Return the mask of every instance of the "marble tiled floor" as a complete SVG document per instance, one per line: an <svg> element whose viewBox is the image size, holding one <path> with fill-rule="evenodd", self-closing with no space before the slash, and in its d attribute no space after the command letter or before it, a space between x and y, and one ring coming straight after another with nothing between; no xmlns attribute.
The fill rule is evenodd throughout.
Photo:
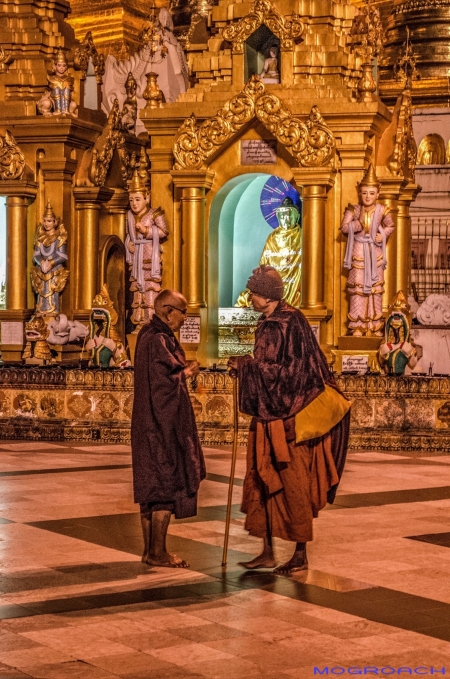
<svg viewBox="0 0 450 679"><path fill-rule="evenodd" d="M371 452L351 453L335 505L324 510L315 523L315 539L309 548L310 571L287 577L244 571L237 562L259 552L259 542L245 534L239 505L245 461L243 451L239 451L227 569L221 567L230 450L205 449L208 477L201 487L199 512L197 518L170 524L170 548L191 561L191 570L152 569L140 563L141 539L138 513L132 500L130 447L0 441L0 679L38 678L53 679L304 679L315 676L350 674L349 667L358 667L368 675L397 673L400 668L422 668L421 674L450 670L450 456ZM290 556L292 546L277 540L276 549L280 561Z"/></svg>

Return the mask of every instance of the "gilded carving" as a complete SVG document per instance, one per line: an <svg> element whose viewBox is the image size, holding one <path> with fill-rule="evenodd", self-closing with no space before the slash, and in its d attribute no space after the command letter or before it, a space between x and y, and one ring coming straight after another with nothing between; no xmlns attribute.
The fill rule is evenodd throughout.
<svg viewBox="0 0 450 679"><path fill-rule="evenodd" d="M129 394L125 399L123 403L123 414L126 419L131 420L133 404L133 394Z"/></svg>
<svg viewBox="0 0 450 679"><path fill-rule="evenodd" d="M9 50L5 50L4 48L0 46L0 73L5 72L8 70L8 66L12 64L14 62L14 58L12 56L10 51Z"/></svg>
<svg viewBox="0 0 450 679"><path fill-rule="evenodd" d="M36 412L37 404L36 400L30 393L24 392L18 392L13 401L13 407L15 411L16 415L27 417L36 417Z"/></svg>
<svg viewBox="0 0 450 679"><path fill-rule="evenodd" d="M405 52L394 68L396 78L400 78L405 80L405 85L402 95L395 138L394 150L392 156L388 159L387 166L394 176L402 175L406 179L411 182L415 182L415 169L417 153L417 146L414 136L412 118L412 98L411 94L412 80L417 77L417 72L415 64L415 60L411 46L408 41L405 46Z"/></svg>
<svg viewBox="0 0 450 679"><path fill-rule="evenodd" d="M75 50L74 57L74 66L82 71L82 79L86 79L87 72L89 65L89 61L92 60L92 62L97 83L102 85L102 79L105 72L105 62L104 55L99 53L98 52L94 44L91 31L88 31L80 46Z"/></svg>
<svg viewBox="0 0 450 679"><path fill-rule="evenodd" d="M231 411L231 408L224 397L220 395L215 395L211 400L207 401L206 406L206 414L208 422L214 422L221 423L228 418Z"/></svg>
<svg viewBox="0 0 450 679"><path fill-rule="evenodd" d="M116 98L109 114L107 123L102 133L94 145L89 173L89 178L94 186L103 186L113 155L115 149L120 142L124 143L121 125L122 115L119 106L118 100Z"/></svg>
<svg viewBox="0 0 450 679"><path fill-rule="evenodd" d="M103 419L109 420L112 419L117 419L117 415L119 410L119 403L117 399L109 393L106 393L104 396L103 393L100 399L99 398L97 409L100 413Z"/></svg>
<svg viewBox="0 0 450 679"><path fill-rule="evenodd" d="M176 134L173 150L175 158L175 169L201 169L215 152L247 123L255 117L263 123L267 128L290 152L301 166L310 167L317 167L329 164L335 156L335 138L324 120L317 106L313 106L306 123L294 116L278 97L267 93L259 76L254 75L241 92L227 102L215 117L205 120L199 127L194 114L186 119Z"/></svg>
<svg viewBox="0 0 450 679"><path fill-rule="evenodd" d="M405 400L405 426L409 428L434 428L435 416L434 405L432 401L418 400Z"/></svg>
<svg viewBox="0 0 450 679"><path fill-rule="evenodd" d="M272 33L280 39L280 45L282 50L292 50L295 44L300 40L304 30L304 26L299 16L294 14L288 17L284 18L268 0L256 0L253 5L250 13L235 23L228 26L224 29L222 34L224 39L232 43L234 52L238 53L243 51L245 41L263 24L269 28Z"/></svg>
<svg viewBox="0 0 450 679"><path fill-rule="evenodd" d="M359 398L352 401L351 416L352 423L360 427L370 427L374 426L374 401L362 398Z"/></svg>
<svg viewBox="0 0 450 679"><path fill-rule="evenodd" d="M67 406L68 414L79 419L86 419L89 415L91 411L91 402L87 395L80 392L75 392L67 399Z"/></svg>
<svg viewBox="0 0 450 679"><path fill-rule="evenodd" d="M0 136L0 180L14 180L22 178L25 168L25 158L14 137L7 129L4 136Z"/></svg>
<svg viewBox="0 0 450 679"><path fill-rule="evenodd" d="M61 414L61 403L59 399L55 396L51 394L47 394L41 398L40 405L40 409L44 415L50 418L56 417L56 416Z"/></svg>
<svg viewBox="0 0 450 679"><path fill-rule="evenodd" d="M8 394L2 391L0 391L0 415L6 415L8 410L9 410L9 406L10 400Z"/></svg>
<svg viewBox="0 0 450 679"><path fill-rule="evenodd" d="M440 405L440 406L437 410L437 418L440 424L448 428L450 425L450 401L446 401Z"/></svg>
<svg viewBox="0 0 450 679"><path fill-rule="evenodd" d="M376 422L379 427L396 428L402 428L404 417L403 400L397 400L387 399L382 401L377 405L376 412Z"/></svg>

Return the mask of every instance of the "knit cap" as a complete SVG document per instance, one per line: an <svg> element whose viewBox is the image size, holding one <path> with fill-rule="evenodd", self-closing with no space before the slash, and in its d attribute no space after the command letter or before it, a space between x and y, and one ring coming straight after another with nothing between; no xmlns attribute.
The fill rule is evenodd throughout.
<svg viewBox="0 0 450 679"><path fill-rule="evenodd" d="M270 266L263 265L253 270L253 272L247 283L247 288L252 292L266 298L275 301L281 300L283 296L284 290L283 282L279 274L276 269Z"/></svg>

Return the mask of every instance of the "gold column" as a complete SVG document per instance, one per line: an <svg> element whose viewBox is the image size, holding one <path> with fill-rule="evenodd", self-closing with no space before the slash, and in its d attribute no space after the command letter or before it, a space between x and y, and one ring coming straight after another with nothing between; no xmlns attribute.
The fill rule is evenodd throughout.
<svg viewBox="0 0 450 679"><path fill-rule="evenodd" d="M200 313L200 309L206 307L205 294L205 272L206 268L205 255L205 218L206 191L211 189L214 173L209 171L172 171L172 178L179 195L181 210L181 227L180 232L181 246L178 250L178 244L174 242L174 253L179 252L181 261L177 264L181 267L181 291L187 300L189 313Z"/></svg>
<svg viewBox="0 0 450 679"><path fill-rule="evenodd" d="M416 184L408 184L400 193L398 204L397 229L396 268L396 291L401 290L407 295L410 289L411 267L411 218L409 212L410 205L414 201L421 188Z"/></svg>
<svg viewBox="0 0 450 679"><path fill-rule="evenodd" d="M7 260L6 265L6 310L0 310L0 321L8 323L23 323L31 317L33 309L28 307L28 294L31 285L30 281L29 268L31 264L28 260L27 234L28 230L28 210L29 202L35 198L37 193L37 185L33 183L9 181L1 181L1 193L6 196L6 218L7 222L6 247ZM8 345L3 341L1 348L1 353L3 361L20 361L24 343Z"/></svg>
<svg viewBox="0 0 450 679"><path fill-rule="evenodd" d="M398 203L400 194L406 185L406 181L400 178L382 178L379 201L383 203L390 208L390 214L394 222L395 228L388 240L386 256L387 260L387 267L385 273L385 291L383 297L383 313L386 314L389 305L397 291L397 254L399 245L402 241L404 233L400 232L397 218L399 209Z"/></svg>
<svg viewBox="0 0 450 679"><path fill-rule="evenodd" d="M27 306L27 289L28 273L27 250L27 216L28 198L21 196L8 196L6 201L7 217L7 272L6 295L6 309L11 310L25 310Z"/></svg>
<svg viewBox="0 0 450 679"><path fill-rule="evenodd" d="M302 256L301 309L317 312L321 315L326 312L325 295L325 272L324 268L325 256L325 214L327 194L334 183L335 170L330 168L295 168L293 172L294 179L301 191L303 203L303 227Z"/></svg>
<svg viewBox="0 0 450 679"><path fill-rule="evenodd" d="M107 202L113 194L113 190L102 187L78 187L73 190L75 201L75 208L77 213L76 230L74 237L74 270L71 274L77 282L74 291L72 306L75 318L86 320L89 316L94 296L99 292L98 286L99 258L99 230L100 210L102 203Z"/></svg>

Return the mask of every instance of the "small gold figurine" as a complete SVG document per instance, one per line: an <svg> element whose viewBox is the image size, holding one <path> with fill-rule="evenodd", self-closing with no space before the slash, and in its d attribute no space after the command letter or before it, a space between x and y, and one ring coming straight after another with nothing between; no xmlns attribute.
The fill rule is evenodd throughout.
<svg viewBox="0 0 450 679"><path fill-rule="evenodd" d="M68 258L66 252L67 233L64 226L56 216L49 200L41 222L37 227L34 245L33 261L35 265L31 271L31 278L33 290L37 293L36 314L47 316L56 316L60 310L60 295L66 284L69 272L65 267Z"/></svg>
<svg viewBox="0 0 450 679"><path fill-rule="evenodd" d="M43 116L60 115L71 115L76 117L78 105L72 98L72 94L74 87L74 77L68 73L68 62L64 51L60 48L57 52L53 62L53 70L47 74L48 88L37 103L38 110Z"/></svg>

